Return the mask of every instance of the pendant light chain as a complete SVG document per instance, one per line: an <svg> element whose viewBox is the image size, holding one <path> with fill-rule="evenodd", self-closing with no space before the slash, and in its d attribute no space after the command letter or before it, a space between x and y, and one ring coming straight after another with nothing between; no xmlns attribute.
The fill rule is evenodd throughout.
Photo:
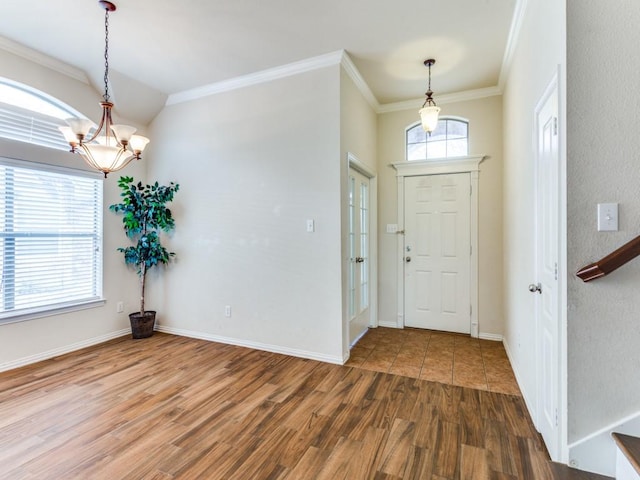
<svg viewBox="0 0 640 480"><path fill-rule="evenodd" d="M108 102L110 98L108 86L109 63L108 58L109 32L109 10L105 8L105 49L104 54L105 64L104 83L105 89L103 97L106 102Z"/></svg>
<svg viewBox="0 0 640 480"><path fill-rule="evenodd" d="M433 93L432 89L431 88L431 65L436 62L433 60L428 60L424 62L426 63L425 64L428 68L428 89L426 93L426 98L424 103L423 104L423 109L426 105L435 106L436 104L432 97Z"/></svg>

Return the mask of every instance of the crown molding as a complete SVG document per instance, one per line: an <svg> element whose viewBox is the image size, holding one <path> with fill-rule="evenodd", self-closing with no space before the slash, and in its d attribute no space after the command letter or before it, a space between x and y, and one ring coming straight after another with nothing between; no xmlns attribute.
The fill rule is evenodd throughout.
<svg viewBox="0 0 640 480"><path fill-rule="evenodd" d="M202 86L169 95L166 102L166 106L173 105L266 82L299 74L334 65L340 64L367 102L377 114L418 108L423 99L418 99L381 105L348 54L344 49L281 66ZM503 90L497 86L437 96L438 105L472 100L501 95Z"/></svg>
<svg viewBox="0 0 640 480"><path fill-rule="evenodd" d="M436 95L437 104L440 105L464 101L468 101L473 100L502 95L502 89L496 86L441 95ZM424 98L417 99L381 105L377 110L377 113L387 113L391 112L415 109L419 109Z"/></svg>
<svg viewBox="0 0 640 480"><path fill-rule="evenodd" d="M342 50L337 51L284 65L237 77L231 79L202 86L169 95L166 104L167 106L186 102L216 94L230 91L295 75L311 71L333 65L337 65L341 63L345 52Z"/></svg>
<svg viewBox="0 0 640 480"><path fill-rule="evenodd" d="M84 71L25 46L0 35L0 49L23 58L72 78L88 85L90 84L88 79Z"/></svg>
<svg viewBox="0 0 640 480"><path fill-rule="evenodd" d="M380 107L380 104L359 71L346 51L342 50L341 64L346 73L347 73L365 99L377 114Z"/></svg>
<svg viewBox="0 0 640 480"><path fill-rule="evenodd" d="M504 54L499 78L498 85L501 90L504 90L506 79L510 70L516 48L524 20L528 4L528 0L517 0L514 10L514 13Z"/></svg>

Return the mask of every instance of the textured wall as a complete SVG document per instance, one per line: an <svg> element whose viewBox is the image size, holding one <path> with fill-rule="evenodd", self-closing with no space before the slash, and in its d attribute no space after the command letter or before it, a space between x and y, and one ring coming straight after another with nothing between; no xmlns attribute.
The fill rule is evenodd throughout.
<svg viewBox="0 0 640 480"><path fill-rule="evenodd" d="M560 85L564 74L564 4L556 0L529 1L507 79L503 98L504 106L504 269L505 295L505 341L524 396L533 417L537 415L536 390L536 347L535 298L528 290L528 284L535 282L535 239L534 144L535 132L534 115L537 104L555 75L560 74ZM564 340L562 324L560 328L560 343ZM561 142L563 121L561 111L560 126ZM560 92L561 102L563 93L562 88Z"/></svg>
<svg viewBox="0 0 640 480"><path fill-rule="evenodd" d="M568 0L567 5L568 131L568 264L570 273L600 258L640 234L640 170L638 160L640 137L638 133L640 102L638 92L640 81L640 58L637 53L640 42L640 4L635 0L604 2L597 0ZM640 410L640 294L640 258L608 276L587 284L571 275L568 285L569 442L576 441L598 429ZM596 232L596 204L600 202L618 202L620 206L620 232Z"/></svg>

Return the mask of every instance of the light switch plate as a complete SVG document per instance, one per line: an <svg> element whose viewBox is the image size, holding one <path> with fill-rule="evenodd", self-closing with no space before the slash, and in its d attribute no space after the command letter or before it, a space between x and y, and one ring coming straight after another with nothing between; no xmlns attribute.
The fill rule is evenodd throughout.
<svg viewBox="0 0 640 480"><path fill-rule="evenodd" d="M396 224L387 224L386 227L386 233L397 233L398 229L398 225Z"/></svg>
<svg viewBox="0 0 640 480"><path fill-rule="evenodd" d="M310 233L313 233L315 230L315 223L313 219L307 219L306 224L306 231Z"/></svg>
<svg viewBox="0 0 640 480"><path fill-rule="evenodd" d="M597 221L598 231L618 231L618 203L598 203L598 217Z"/></svg>

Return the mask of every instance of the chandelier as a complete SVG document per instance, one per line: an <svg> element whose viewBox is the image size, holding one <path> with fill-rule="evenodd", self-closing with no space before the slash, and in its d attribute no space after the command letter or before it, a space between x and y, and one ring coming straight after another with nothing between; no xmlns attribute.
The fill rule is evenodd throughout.
<svg viewBox="0 0 640 480"><path fill-rule="evenodd" d="M109 13L116 10L116 5L109 1L99 0L99 4L105 11L105 46L104 55L105 63L103 100L100 104L102 109L102 116L98 127L89 119L76 118L66 119L68 126L58 127L71 147L71 152L80 154L89 166L98 171L102 172L106 178L107 174L122 169L134 159L139 160L142 152L150 140L140 135L134 135L136 128L132 126L113 124L111 112L114 105L110 100L109 89L109 63L108 56L109 34Z"/></svg>
<svg viewBox="0 0 640 480"><path fill-rule="evenodd" d="M435 63L435 59L429 59L424 61L424 65L428 67L429 71L429 79L428 88L425 101L422 107L419 111L423 128L425 132L431 134L432 131L436 129L438 122L438 116L440 111L432 97L433 93L431 89L431 66Z"/></svg>

